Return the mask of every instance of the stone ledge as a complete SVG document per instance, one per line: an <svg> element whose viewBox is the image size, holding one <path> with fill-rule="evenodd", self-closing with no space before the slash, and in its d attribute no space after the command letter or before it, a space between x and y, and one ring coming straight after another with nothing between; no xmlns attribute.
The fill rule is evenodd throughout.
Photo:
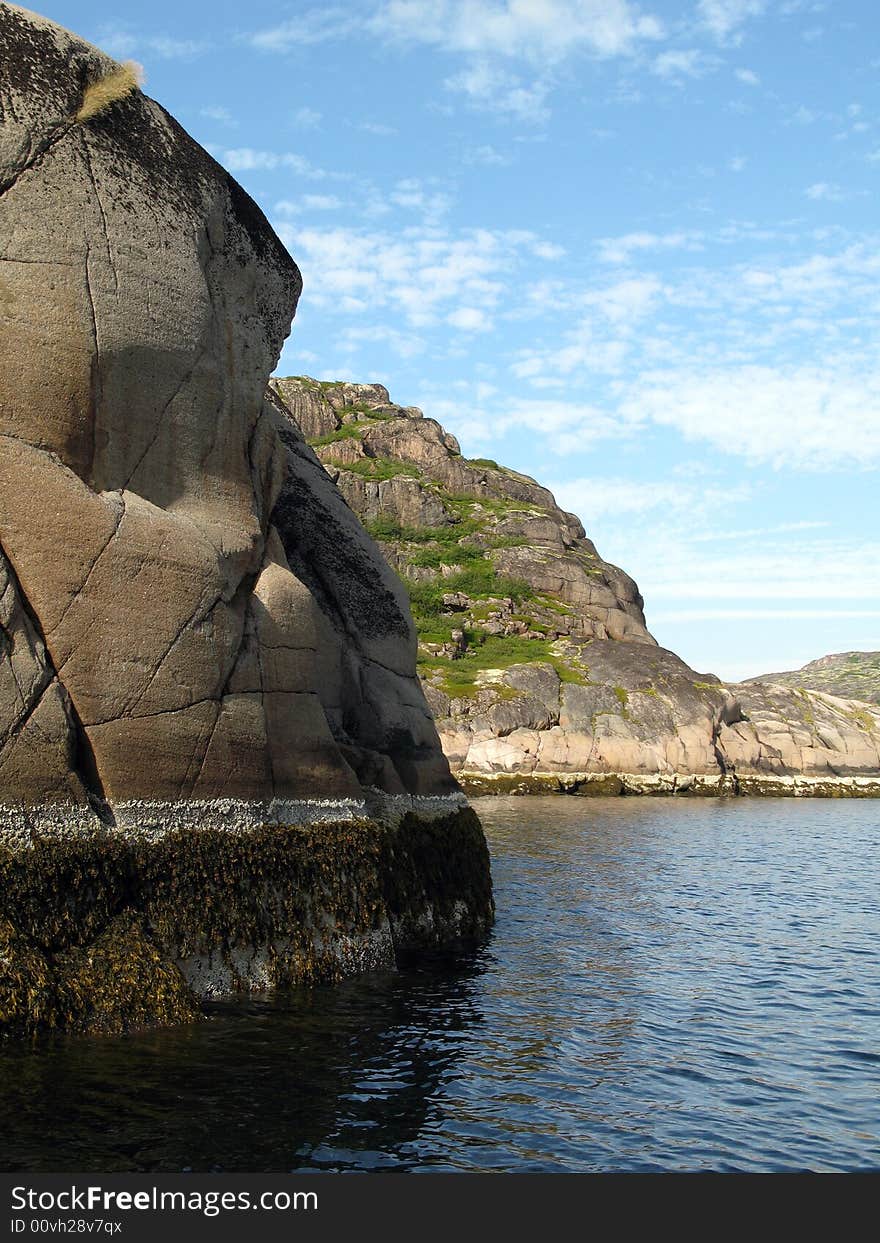
<svg viewBox="0 0 880 1243"><path fill-rule="evenodd" d="M571 794L585 796L647 795L654 796L736 796L858 798L880 797L880 776L787 776L772 774L632 774L624 773L534 772L527 774L478 772L461 770L455 773L464 791L471 797L490 795Z"/></svg>

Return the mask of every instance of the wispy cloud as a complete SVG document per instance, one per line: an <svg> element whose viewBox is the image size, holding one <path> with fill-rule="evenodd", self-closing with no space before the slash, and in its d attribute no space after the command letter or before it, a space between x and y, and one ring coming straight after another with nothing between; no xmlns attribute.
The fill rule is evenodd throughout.
<svg viewBox="0 0 880 1243"><path fill-rule="evenodd" d="M310 161L297 153L273 151L248 147L224 148L217 157L226 168L233 172L272 172L278 170L289 170L303 177L314 180L322 180L328 178L347 180L351 178L349 174L329 171L312 165Z"/></svg>
<svg viewBox="0 0 880 1243"><path fill-rule="evenodd" d="M465 163L478 165L504 167L512 162L511 157L499 151L490 144L487 144L466 150L463 157Z"/></svg>
<svg viewBox="0 0 880 1243"><path fill-rule="evenodd" d="M665 370L641 377L626 394L619 407L621 417L628 422L649 422L678 431L688 441L711 445L721 452L778 467L818 470L844 466L857 468L880 463L880 371L843 373L839 368L806 365L783 367L745 365L707 370Z"/></svg>
<svg viewBox="0 0 880 1243"><path fill-rule="evenodd" d="M550 81L542 76L528 82L505 68L479 57L457 74L447 78L444 83L445 89L471 103L523 122L541 124L549 120L550 112L546 102L550 89Z"/></svg>
<svg viewBox="0 0 880 1243"><path fill-rule="evenodd" d="M332 5L325 8L305 9L294 18L246 35L246 41L260 51L283 54L295 49L349 36L363 30L364 16L352 12L350 8Z"/></svg>
<svg viewBox="0 0 880 1243"><path fill-rule="evenodd" d="M343 205L343 201L335 195L323 195L305 194L298 200L282 200L275 204L275 212L285 216L291 216L310 211L318 211L339 210Z"/></svg>
<svg viewBox="0 0 880 1243"><path fill-rule="evenodd" d="M755 87L760 84L760 79L757 73L747 68L737 68L734 72L737 79L744 84L750 86Z"/></svg>
<svg viewBox="0 0 880 1243"><path fill-rule="evenodd" d="M306 106L296 109L291 118L293 125L297 128L307 130L317 128L320 124L323 115L318 111Z"/></svg>
<svg viewBox="0 0 880 1243"><path fill-rule="evenodd" d="M231 112L227 108L220 106L208 106L200 109L200 115L205 118L216 122L230 128L236 128L238 123Z"/></svg>
<svg viewBox="0 0 880 1243"><path fill-rule="evenodd" d="M472 307L461 307L450 313L447 317L447 322L454 328L464 332L486 332L492 328L492 320L485 310Z"/></svg>
<svg viewBox="0 0 880 1243"><path fill-rule="evenodd" d="M642 43L663 37L662 21L651 15L643 14L628 0L542 0L538 3L521 0L385 0L377 9L370 24L374 31L395 39L438 46L446 50L479 55L488 54L554 64L580 50L602 58L629 54Z"/></svg>
<svg viewBox="0 0 880 1243"><path fill-rule="evenodd" d="M381 137L390 137L395 135L399 132L395 127L387 124L366 120L358 122L358 128L363 131Z"/></svg>
<svg viewBox="0 0 880 1243"><path fill-rule="evenodd" d="M722 43L739 43L742 37L742 28L749 19L761 16L766 10L765 0L697 0L697 19L715 39Z"/></svg>
<svg viewBox="0 0 880 1243"><path fill-rule="evenodd" d="M742 609L731 608L725 609L701 609L658 611L652 615L652 623L657 625L669 623L704 623L708 621L781 620L828 620L874 618L880 618L880 610L806 609L776 609L764 608Z"/></svg>
<svg viewBox="0 0 880 1243"><path fill-rule="evenodd" d="M390 314L412 327L421 328L449 321L449 315L467 311L458 326L467 327L466 319L479 312L481 329L486 327L499 304L509 278L540 239L531 234L470 230L456 236L429 223L396 233L342 228L324 230L307 227L292 234L286 225L279 224L280 234L294 246L298 263L309 280L313 304L337 315L370 311L373 316Z"/></svg>
<svg viewBox="0 0 880 1243"><path fill-rule="evenodd" d="M598 257L600 262L605 264L622 265L631 262L634 256L643 252L701 248L701 234L691 232L678 231L661 234L650 232L636 232L613 238L601 238L598 243Z"/></svg>
<svg viewBox="0 0 880 1243"><path fill-rule="evenodd" d="M717 57L708 55L700 50L694 48L685 50L669 50L659 54L652 62L651 69L654 74L664 79L676 82L689 78L699 78L716 68L720 62Z"/></svg>
<svg viewBox="0 0 880 1243"><path fill-rule="evenodd" d="M810 185L805 191L805 195L810 199L816 201L841 202L846 197L841 187L833 183L822 182L818 182Z"/></svg>
<svg viewBox="0 0 880 1243"><path fill-rule="evenodd" d="M213 43L206 39L181 39L164 34L146 35L137 32L128 24L107 24L99 28L94 41L110 55L119 58L137 55L144 56L153 55L162 59L175 59L186 60L193 59L211 50Z"/></svg>

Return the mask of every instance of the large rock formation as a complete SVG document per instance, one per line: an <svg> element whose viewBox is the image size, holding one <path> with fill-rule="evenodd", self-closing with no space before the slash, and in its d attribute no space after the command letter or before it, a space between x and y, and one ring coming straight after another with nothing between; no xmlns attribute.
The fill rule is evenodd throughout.
<svg viewBox="0 0 880 1243"><path fill-rule="evenodd" d="M822 692L829 695L880 705L880 651L851 651L822 656L796 670L761 675L746 680L742 686L751 686L775 684L797 689Z"/></svg>
<svg viewBox="0 0 880 1243"><path fill-rule="evenodd" d="M271 387L303 429L342 494L380 542L388 560L407 583L420 638L420 671L450 765L467 788L477 791L684 792L699 793L880 794L880 714L875 707L796 686L753 684L725 687L715 675L698 673L656 643L645 627L642 599L633 580L601 558L576 517L559 509L550 493L532 480L487 460L466 461L454 438L416 408L395 406L383 386L331 383L298 377L272 380Z"/></svg>
<svg viewBox="0 0 880 1243"><path fill-rule="evenodd" d="M484 930L491 913L485 845L450 773L415 673L416 642L403 588L267 387L302 287L297 269L255 204L161 107L138 91L134 73L50 22L3 3L0 15L0 852L5 890L0 925L9 953L0 952L0 1005L10 1022L29 1023L16 961L45 981L47 1021L113 1024L89 1018L97 984L73 1004L62 959L103 938L141 948L131 951L153 979L207 991L389 960L393 940L440 942ZM446 816L451 855L466 883L432 862L440 841L422 842L428 814ZM290 827L317 819L336 823L338 860L331 830L293 848ZM75 888L97 868L87 896Z"/></svg>

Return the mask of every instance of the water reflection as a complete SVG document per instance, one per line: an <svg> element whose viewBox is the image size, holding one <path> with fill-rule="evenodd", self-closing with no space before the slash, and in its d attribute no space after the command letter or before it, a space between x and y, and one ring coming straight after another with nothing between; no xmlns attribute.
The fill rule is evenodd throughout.
<svg viewBox="0 0 880 1243"><path fill-rule="evenodd" d="M36 1051L5 1047L0 1054L0 1107L7 1122L0 1144L0 1165L7 1170L231 1170L286 1171L306 1164L333 1167L349 1164L351 1152L369 1153L366 1165L396 1166L430 1118L433 1096L456 1055L460 1039L478 1020L472 984L479 965L462 959L456 963L426 963L403 974L378 973L333 987L296 990L278 997L214 1005L205 1024L110 1039L60 1039Z"/></svg>
<svg viewBox="0 0 880 1243"><path fill-rule="evenodd" d="M481 800L492 855L499 918L491 944L471 958L429 962L341 985L215 1007L209 1022L191 1028L104 1040L64 1040L36 1049L0 1047L1 1166L8 1170L327 1170L854 1169L880 1166L876 1102L876 1023L880 992L874 945L880 912L878 809L870 803L557 798Z"/></svg>

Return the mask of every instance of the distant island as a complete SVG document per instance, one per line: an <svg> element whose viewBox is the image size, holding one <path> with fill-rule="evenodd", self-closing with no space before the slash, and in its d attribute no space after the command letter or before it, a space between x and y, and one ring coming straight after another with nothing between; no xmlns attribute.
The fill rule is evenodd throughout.
<svg viewBox="0 0 880 1243"><path fill-rule="evenodd" d="M814 691L873 704L880 704L880 651L849 651L823 656L808 663L798 670L758 675L745 681L746 685L771 683Z"/></svg>
<svg viewBox="0 0 880 1243"><path fill-rule="evenodd" d="M465 459L454 436L416 408L397 405L383 385L322 381L303 376L273 379L270 386L407 588L419 642L419 674L453 772L469 792L520 792L880 795L880 713L876 706L878 654L852 654L817 662L796 674L770 675L734 685L688 667L677 655L659 646L647 628L642 596L631 576L603 559L576 517L559 509L551 493L534 480L488 459Z"/></svg>

